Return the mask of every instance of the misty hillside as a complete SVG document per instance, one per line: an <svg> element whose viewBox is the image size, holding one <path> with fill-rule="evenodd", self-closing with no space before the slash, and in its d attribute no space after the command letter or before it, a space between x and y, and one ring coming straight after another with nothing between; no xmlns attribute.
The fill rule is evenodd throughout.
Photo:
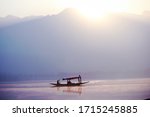
<svg viewBox="0 0 150 117"><path fill-rule="evenodd" d="M71 9L67 9L59 14L51 16L47 16L37 19L20 23L13 25L1 28L0 31L0 73L2 78L5 74L9 75L15 74L32 75L68 73L99 74L100 78L109 77L150 77L150 61L150 45L149 47L150 40L150 24L149 15L119 14L113 14L107 17L106 20L100 21L95 23L87 20L80 15L75 11Z"/></svg>
<svg viewBox="0 0 150 117"><path fill-rule="evenodd" d="M0 17L0 28L2 28L8 26L14 25L20 23L33 20L38 19L43 17L41 16L32 16L21 18L15 16L9 15L5 17Z"/></svg>

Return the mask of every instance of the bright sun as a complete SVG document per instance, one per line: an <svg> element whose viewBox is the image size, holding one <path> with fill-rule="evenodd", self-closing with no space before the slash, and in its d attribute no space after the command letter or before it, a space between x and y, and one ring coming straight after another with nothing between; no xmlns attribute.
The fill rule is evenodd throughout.
<svg viewBox="0 0 150 117"><path fill-rule="evenodd" d="M78 8L78 9L82 15L88 18L93 19L98 19L104 17L107 13L108 15L108 11L102 8L96 8L90 7L92 8L86 7L80 7L82 8Z"/></svg>
<svg viewBox="0 0 150 117"><path fill-rule="evenodd" d="M81 1L77 3L74 7L78 9L81 13L83 15L91 19L98 19L103 17L109 13L118 12L123 12L127 10L126 8L127 2L129 0L124 1L120 0L81 0Z"/></svg>

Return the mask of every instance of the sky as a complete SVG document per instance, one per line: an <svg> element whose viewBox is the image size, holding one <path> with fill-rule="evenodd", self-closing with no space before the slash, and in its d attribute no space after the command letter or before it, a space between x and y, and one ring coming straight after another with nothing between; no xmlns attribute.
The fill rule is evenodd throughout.
<svg viewBox="0 0 150 117"><path fill-rule="evenodd" d="M64 9L67 8L72 8L70 7L76 8L84 12L84 13L88 13L97 15L98 14L94 12L101 11L101 14L105 14L108 12L126 12L140 14L144 11L150 10L150 0L0 0L0 17L4 17L8 15L12 15L21 17L37 15L47 15L56 14L60 12Z"/></svg>

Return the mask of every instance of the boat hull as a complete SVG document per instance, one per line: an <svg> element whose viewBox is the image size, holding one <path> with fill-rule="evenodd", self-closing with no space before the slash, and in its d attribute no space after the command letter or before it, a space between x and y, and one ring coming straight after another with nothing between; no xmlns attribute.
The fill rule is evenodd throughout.
<svg viewBox="0 0 150 117"><path fill-rule="evenodd" d="M80 83L76 83L66 84L60 84L54 83L50 83L51 85L59 87L72 86L79 86L87 83L89 82L84 82Z"/></svg>

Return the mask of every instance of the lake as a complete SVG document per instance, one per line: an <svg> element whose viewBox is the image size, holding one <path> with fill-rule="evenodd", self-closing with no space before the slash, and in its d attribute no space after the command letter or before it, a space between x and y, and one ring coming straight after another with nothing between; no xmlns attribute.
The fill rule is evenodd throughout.
<svg viewBox="0 0 150 117"><path fill-rule="evenodd" d="M138 79L127 79L101 80L90 80L90 82L89 83L82 86L68 87L53 87L48 83L53 82L57 82L55 81L46 80L28 81L8 82L0 82L0 99L3 100L141 100L145 99L150 98L150 79L148 78L142 78Z"/></svg>

